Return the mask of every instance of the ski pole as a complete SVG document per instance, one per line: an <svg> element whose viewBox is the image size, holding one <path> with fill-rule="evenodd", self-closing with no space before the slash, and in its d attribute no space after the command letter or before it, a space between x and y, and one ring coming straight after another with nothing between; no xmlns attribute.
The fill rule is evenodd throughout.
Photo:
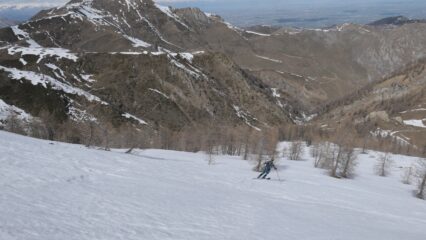
<svg viewBox="0 0 426 240"><path fill-rule="evenodd" d="M280 180L281 182L281 178L280 177L277 169L275 169L279 182Z"/></svg>

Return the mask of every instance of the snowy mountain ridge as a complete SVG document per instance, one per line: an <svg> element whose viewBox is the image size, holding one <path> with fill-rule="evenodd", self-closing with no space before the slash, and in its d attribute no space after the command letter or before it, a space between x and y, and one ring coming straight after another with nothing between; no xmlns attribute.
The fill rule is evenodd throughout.
<svg viewBox="0 0 426 240"><path fill-rule="evenodd" d="M176 9L159 5L152 1L126 0L109 1L105 0L74 0L61 7L42 11L28 21L17 26L0 29L0 79L3 84L0 89L0 98L8 104L18 107L36 117L43 115L53 116L56 125L71 120L74 125L91 125L86 121L73 121L77 119L98 119L98 123L120 128L139 128L143 125L153 132L163 129L178 131L193 124L205 124L210 121L248 126L257 131L270 126L301 125L315 121L315 116L329 104L356 93L360 89L382 80L407 65L425 57L426 46L422 40L426 37L426 24L418 22L392 27L346 24L323 29L291 29L260 26L244 29L233 26L220 17L194 8ZM425 143L413 138L412 144L421 145ZM74 137L81 142L82 136ZM369 129L368 133L377 129Z"/></svg>

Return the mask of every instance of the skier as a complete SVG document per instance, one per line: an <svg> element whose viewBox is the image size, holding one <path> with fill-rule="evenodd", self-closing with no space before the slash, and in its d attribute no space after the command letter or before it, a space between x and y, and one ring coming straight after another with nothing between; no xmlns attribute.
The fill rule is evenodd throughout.
<svg viewBox="0 0 426 240"><path fill-rule="evenodd" d="M273 167L276 171L277 169L273 162L274 162L274 160L270 160L263 164L265 165L262 172L257 178L260 179L260 178L265 179L270 172Z"/></svg>

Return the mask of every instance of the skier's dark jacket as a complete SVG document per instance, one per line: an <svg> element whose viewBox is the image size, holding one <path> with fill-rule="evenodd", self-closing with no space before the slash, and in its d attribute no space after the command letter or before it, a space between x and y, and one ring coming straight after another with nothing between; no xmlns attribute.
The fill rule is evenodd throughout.
<svg viewBox="0 0 426 240"><path fill-rule="evenodd" d="M265 163L264 172L268 172L272 169L270 168L274 168L276 171L277 169L272 160L270 161L269 161Z"/></svg>

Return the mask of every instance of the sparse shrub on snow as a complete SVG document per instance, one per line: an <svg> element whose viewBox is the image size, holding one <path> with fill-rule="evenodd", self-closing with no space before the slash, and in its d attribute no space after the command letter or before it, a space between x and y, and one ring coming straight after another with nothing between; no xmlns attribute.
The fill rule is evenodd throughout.
<svg viewBox="0 0 426 240"><path fill-rule="evenodd" d="M355 171L355 168L357 164L357 154L355 150L353 148L345 147L343 150L342 159L341 159L339 168L340 172L340 176L344 178L350 178L354 175Z"/></svg>
<svg viewBox="0 0 426 240"><path fill-rule="evenodd" d="M418 179L418 191L416 196L421 199L425 199L426 192L426 160L425 158L421 158L416 165L416 176Z"/></svg>
<svg viewBox="0 0 426 240"><path fill-rule="evenodd" d="M391 168L393 164L393 160L391 159L390 154L389 152L383 153L385 154L380 155L375 166L375 172L378 176L385 177L389 175L390 173Z"/></svg>
<svg viewBox="0 0 426 240"><path fill-rule="evenodd" d="M331 167L332 163L332 149L333 145L331 143L327 142L326 143L322 143L319 145L318 152L314 158L314 167L317 168L328 169Z"/></svg>
<svg viewBox="0 0 426 240"><path fill-rule="evenodd" d="M292 142L290 146L288 152L289 150L289 159L292 160L301 160L302 156L304 152L304 147L302 142L298 141L294 142Z"/></svg>
<svg viewBox="0 0 426 240"><path fill-rule="evenodd" d="M411 184L413 173L413 166L409 166L411 167L406 167L404 170L403 174L402 175L402 183L407 184Z"/></svg>
<svg viewBox="0 0 426 240"><path fill-rule="evenodd" d="M341 145L326 143L321 147L322 149L318 159L316 159L315 166L329 170L328 171L330 176L337 178L351 178L355 173L355 168L357 164L357 153L353 148Z"/></svg>

